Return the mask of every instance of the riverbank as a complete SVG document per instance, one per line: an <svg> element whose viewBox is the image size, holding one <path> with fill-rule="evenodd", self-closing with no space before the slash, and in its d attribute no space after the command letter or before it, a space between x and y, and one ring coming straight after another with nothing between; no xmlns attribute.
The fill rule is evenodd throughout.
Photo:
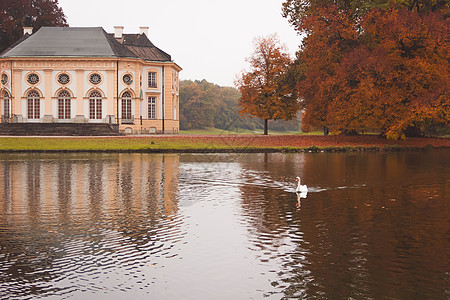
<svg viewBox="0 0 450 300"><path fill-rule="evenodd" d="M88 137L0 137L0 152L129 152L166 153L190 152L195 153L239 152L243 153L264 152L310 152L323 151L327 152L344 151L394 151L442 148L450 148L450 139L444 138L409 138L403 141L394 141L374 136L321 136L285 135L281 136L245 135L208 136L190 135L163 136L158 135L152 136Z"/></svg>

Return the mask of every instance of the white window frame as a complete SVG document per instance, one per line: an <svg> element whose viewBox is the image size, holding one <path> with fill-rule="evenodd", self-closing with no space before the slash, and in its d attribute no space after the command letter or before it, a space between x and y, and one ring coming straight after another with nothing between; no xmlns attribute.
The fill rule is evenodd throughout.
<svg viewBox="0 0 450 300"><path fill-rule="evenodd" d="M157 72L153 71L148 71L148 88L157 88L157 83L158 85L157 78Z"/></svg>
<svg viewBox="0 0 450 300"><path fill-rule="evenodd" d="M11 116L11 99L10 94L6 91L4 91L3 94L3 115L4 117L9 119Z"/></svg>
<svg viewBox="0 0 450 300"><path fill-rule="evenodd" d="M155 96L148 96L147 99L147 105L148 119L154 120L157 119L157 97Z"/></svg>
<svg viewBox="0 0 450 300"><path fill-rule="evenodd" d="M122 94L121 105L121 116L123 120L131 120L132 118L133 113L132 110L132 97L130 92L127 91Z"/></svg>
<svg viewBox="0 0 450 300"><path fill-rule="evenodd" d="M58 93L58 119L61 120L69 120L71 117L71 110L72 112L71 103L71 96L69 92L65 90L64 90Z"/></svg>
<svg viewBox="0 0 450 300"><path fill-rule="evenodd" d="M103 101L101 93L95 90L89 93L89 119L92 120L99 121L97 120L102 120L103 112Z"/></svg>

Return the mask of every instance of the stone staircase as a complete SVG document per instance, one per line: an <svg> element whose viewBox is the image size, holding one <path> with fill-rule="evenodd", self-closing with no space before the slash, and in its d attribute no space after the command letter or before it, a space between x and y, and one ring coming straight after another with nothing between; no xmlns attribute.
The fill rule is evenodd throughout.
<svg viewBox="0 0 450 300"><path fill-rule="evenodd" d="M0 123L0 135L11 136L115 136L119 135L119 126L116 124L94 124L64 123Z"/></svg>

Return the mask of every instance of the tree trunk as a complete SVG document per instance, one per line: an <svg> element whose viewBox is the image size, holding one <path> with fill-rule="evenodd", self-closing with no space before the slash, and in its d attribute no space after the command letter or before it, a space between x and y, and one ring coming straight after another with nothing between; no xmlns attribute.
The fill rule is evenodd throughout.
<svg viewBox="0 0 450 300"><path fill-rule="evenodd" d="M264 135L268 135L268 120L270 119L264 119Z"/></svg>

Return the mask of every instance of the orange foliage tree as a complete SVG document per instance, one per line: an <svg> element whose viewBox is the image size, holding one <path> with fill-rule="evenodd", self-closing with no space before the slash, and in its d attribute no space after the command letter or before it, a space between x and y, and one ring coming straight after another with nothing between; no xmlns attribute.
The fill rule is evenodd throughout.
<svg viewBox="0 0 450 300"><path fill-rule="evenodd" d="M344 55L336 75L336 83L339 89L330 108L331 113L326 120L335 127L350 130L370 128L378 129L391 139L403 138L408 131L416 131L422 126L430 124L447 124L450 117L448 55L449 44L447 30L448 26L441 14L435 12L422 15L416 12L405 10L389 9L391 10L373 10L362 19L364 33L361 37L364 43Z"/></svg>
<svg viewBox="0 0 450 300"><path fill-rule="evenodd" d="M330 107L334 100L339 87L336 81L337 71L342 59L342 55L357 44L358 35L355 29L352 14L346 10L344 10L333 4L327 5L317 5L311 8L311 15L303 20L302 27L309 34L304 38L302 47L297 54L296 67L301 70L300 81L298 88L298 92L302 99L302 105L306 110L303 116L302 127L305 131L309 131L310 129L328 125L327 117L330 112Z"/></svg>
<svg viewBox="0 0 450 300"><path fill-rule="evenodd" d="M442 12L431 9L421 14L414 4L409 10L399 6L392 6L388 9L372 9L362 16L357 16L352 10L325 0L323 5L317 4L308 7L308 14L296 25L307 34L294 66L302 71L298 79L298 91L303 100L302 103L306 109L302 124L304 130L326 126L336 133L372 129L378 130L391 139L404 138L406 131L429 124L448 124L450 116L449 89L449 36L448 32L449 22Z"/></svg>
<svg viewBox="0 0 450 300"><path fill-rule="evenodd" d="M295 117L299 107L299 105L296 93L285 84L286 74L292 62L285 46L281 44L276 34L267 37L263 37L255 39L255 46L253 54L247 60L251 67L251 71L242 73L235 83L241 93L241 97L239 103L241 107L240 113L244 116L260 118L264 120L264 134L268 135L268 120L275 120L279 119L290 120Z"/></svg>

